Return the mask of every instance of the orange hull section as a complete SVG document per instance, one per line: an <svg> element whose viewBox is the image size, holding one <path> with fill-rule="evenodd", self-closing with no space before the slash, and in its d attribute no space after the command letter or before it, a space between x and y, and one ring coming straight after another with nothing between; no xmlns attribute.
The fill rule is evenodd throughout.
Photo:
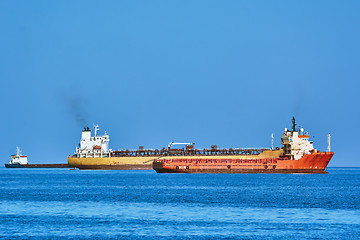
<svg viewBox="0 0 360 240"><path fill-rule="evenodd" d="M299 160L290 160L286 158L276 158L254 159L227 159L225 155L223 159L193 159L190 157L186 159L166 159L166 158L154 160L153 167L158 173L327 173L325 170L334 153L332 152L318 152L305 155Z"/></svg>

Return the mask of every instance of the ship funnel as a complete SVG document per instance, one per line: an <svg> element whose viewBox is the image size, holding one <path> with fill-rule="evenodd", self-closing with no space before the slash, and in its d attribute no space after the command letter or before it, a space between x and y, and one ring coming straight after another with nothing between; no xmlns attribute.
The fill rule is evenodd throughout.
<svg viewBox="0 0 360 240"><path fill-rule="evenodd" d="M327 141L328 147L327 148L327 152L330 152L330 139L331 137L330 132L327 137Z"/></svg>

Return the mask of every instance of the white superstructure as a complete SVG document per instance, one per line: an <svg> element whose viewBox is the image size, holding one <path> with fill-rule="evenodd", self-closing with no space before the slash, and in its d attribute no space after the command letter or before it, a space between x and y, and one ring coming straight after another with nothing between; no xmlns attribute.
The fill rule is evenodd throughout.
<svg viewBox="0 0 360 240"><path fill-rule="evenodd" d="M94 157L109 157L111 149L109 149L109 135L107 135L106 130L104 134L105 135L100 136L96 135L99 129L99 125L94 125L94 132L95 132L94 136L91 136L91 130L87 126L82 132L82 136L80 142L79 147L76 148L75 154L79 157L83 158Z"/></svg>
<svg viewBox="0 0 360 240"><path fill-rule="evenodd" d="M17 153L16 155L12 155L9 164L28 164L27 157L28 156L23 156L21 153L21 151L19 147L17 147Z"/></svg>
<svg viewBox="0 0 360 240"><path fill-rule="evenodd" d="M296 131L295 126L296 126L295 122L295 118L293 118L293 127L292 131L291 131L286 128L285 129L281 139L281 144L283 144L283 146L284 154L288 157L293 160L297 160L301 158L301 157L306 154L310 154L313 150L314 152L313 142L309 140L309 134L305 133L303 129L300 129L300 131Z"/></svg>

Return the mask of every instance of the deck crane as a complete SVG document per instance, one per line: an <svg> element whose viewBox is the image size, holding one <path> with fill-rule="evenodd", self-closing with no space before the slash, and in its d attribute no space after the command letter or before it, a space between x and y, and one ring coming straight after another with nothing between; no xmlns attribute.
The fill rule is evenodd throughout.
<svg viewBox="0 0 360 240"><path fill-rule="evenodd" d="M171 146L176 145L190 145L191 146L195 144L196 143L178 143L172 142L168 144L168 147L170 150Z"/></svg>

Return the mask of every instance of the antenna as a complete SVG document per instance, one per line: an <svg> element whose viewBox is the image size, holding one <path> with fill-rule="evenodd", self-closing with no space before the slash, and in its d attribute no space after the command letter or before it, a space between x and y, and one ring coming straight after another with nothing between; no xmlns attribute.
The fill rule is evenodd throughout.
<svg viewBox="0 0 360 240"><path fill-rule="evenodd" d="M93 124L94 128L95 136L97 136L97 132L99 129L99 125L97 125Z"/></svg>
<svg viewBox="0 0 360 240"><path fill-rule="evenodd" d="M274 148L273 145L273 139L274 137L272 132L271 137L271 150L275 149Z"/></svg>
<svg viewBox="0 0 360 240"><path fill-rule="evenodd" d="M330 139L331 137L330 132L327 137L327 144L328 142L327 152L330 152Z"/></svg>

